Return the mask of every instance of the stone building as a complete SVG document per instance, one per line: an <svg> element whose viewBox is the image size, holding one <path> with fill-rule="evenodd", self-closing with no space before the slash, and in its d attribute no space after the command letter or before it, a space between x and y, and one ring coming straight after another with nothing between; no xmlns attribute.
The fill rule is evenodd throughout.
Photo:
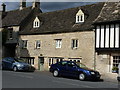
<svg viewBox="0 0 120 90"><path fill-rule="evenodd" d="M50 65L59 61L66 60L79 61L84 64L90 68L95 69L101 72L102 73L106 73L110 72L111 74L113 67L117 67L120 60L120 24L119 26L120 18L120 3L113 2L97 3L68 9L50 12L47 12L43 13L40 9L40 2L34 1L32 6L30 7L26 7L26 3L25 0L21 0L20 7L21 8L16 10L10 11L5 11L5 6L4 4L2 5L3 9L0 13L1 13L2 17L2 26L0 29L2 31L7 31L7 36L6 34L5 42L3 42L3 55L4 57L8 56L13 57L18 57L26 59L28 63L33 65L36 69L41 70L39 71L49 70Z"/></svg>
<svg viewBox="0 0 120 90"><path fill-rule="evenodd" d="M96 38L95 42L96 44L95 43L96 61L96 68L100 71L104 73L109 73L109 72L111 73L113 68L116 67L118 67L118 65L120 62L120 2L108 2L106 3L105 3L102 9L100 14L98 16L94 22L95 24L94 23L95 29L95 40Z"/></svg>
<svg viewBox="0 0 120 90"><path fill-rule="evenodd" d="M19 47L17 48L18 54L18 56L27 60L29 60L30 64L34 65L35 67L41 71L45 70L49 70L49 66L52 64L62 60L66 60L79 61L85 64L89 67L94 69L95 67L95 37L94 26L92 25L94 20L97 18L104 4L105 3L99 3L95 4L89 5L73 8L57 11L42 13L41 13L30 19L29 18L28 24L26 21L26 25L19 33Z"/></svg>
<svg viewBox="0 0 120 90"><path fill-rule="evenodd" d="M3 21L1 22L2 24L0 26L0 31L1 31L3 36L2 39L2 57L15 57L16 55L16 48L18 45L18 35L20 30L24 27L26 23L31 17L32 15L32 17L38 14L39 13L41 13L41 11L39 7L40 7L40 2L35 2L34 0L33 5L34 6L28 7L26 7L26 3L25 1L27 0L21 0L20 4L20 8L16 10L8 11L6 11L6 5L4 4L1 5L1 9L0 14L1 18L0 18L1 20L0 21Z"/></svg>

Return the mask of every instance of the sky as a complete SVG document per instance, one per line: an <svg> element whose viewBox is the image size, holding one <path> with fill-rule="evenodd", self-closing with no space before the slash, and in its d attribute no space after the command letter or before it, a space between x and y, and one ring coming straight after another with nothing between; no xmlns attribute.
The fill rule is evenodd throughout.
<svg viewBox="0 0 120 90"><path fill-rule="evenodd" d="M70 8L84 5L89 4L96 3L94 2L41 2L40 5L40 7L43 12L47 12L59 10ZM19 8L20 2L5 2L7 10L8 11L12 10L17 9ZM31 6L32 4L32 2L27 2L27 6Z"/></svg>

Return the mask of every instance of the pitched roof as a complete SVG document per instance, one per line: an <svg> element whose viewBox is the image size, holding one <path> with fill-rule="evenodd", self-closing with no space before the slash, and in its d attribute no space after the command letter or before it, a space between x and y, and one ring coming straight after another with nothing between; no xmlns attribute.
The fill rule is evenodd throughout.
<svg viewBox="0 0 120 90"><path fill-rule="evenodd" d="M28 16L35 10L31 8L33 7L28 7L26 8L22 9L24 10L19 10L19 9L11 11L5 12L5 16L6 17L2 18L2 27L11 26L18 25L22 24L25 19L29 17ZM40 10L40 12L41 12L41 11Z"/></svg>
<svg viewBox="0 0 120 90"><path fill-rule="evenodd" d="M71 32L79 31L88 30L92 30L93 26L92 25L93 21L96 19L100 12L104 4L105 3L96 3L98 4L93 4L79 7L73 8L57 11L44 13L40 13L38 16L41 22L41 23L40 27L36 29L34 28L33 27L33 22L35 18L36 17L31 18L29 22L26 26L26 27L21 30L20 33L21 34L35 34L56 33ZM85 21L86 22L82 23L77 24L76 21L76 15L79 10L80 8L85 14Z"/></svg>
<svg viewBox="0 0 120 90"><path fill-rule="evenodd" d="M104 6L101 12L94 22L97 24L98 23L102 23L105 22L103 23L107 22L105 23L110 22L120 21L120 2L106 2L104 5Z"/></svg>

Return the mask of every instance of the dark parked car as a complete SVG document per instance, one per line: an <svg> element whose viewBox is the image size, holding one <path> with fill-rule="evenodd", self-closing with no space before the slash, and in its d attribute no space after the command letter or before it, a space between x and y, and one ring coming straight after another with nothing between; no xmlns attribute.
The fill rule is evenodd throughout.
<svg viewBox="0 0 120 90"><path fill-rule="evenodd" d="M118 76L117 79L120 83L120 76Z"/></svg>
<svg viewBox="0 0 120 90"><path fill-rule="evenodd" d="M50 68L50 72L54 73L53 74L53 76L57 77L58 76L67 76L76 77L80 79L81 80L92 79L99 80L101 75L100 74L98 71L95 71L86 67L84 64L80 63L78 64L72 61L62 61L55 64L52 64Z"/></svg>
<svg viewBox="0 0 120 90"><path fill-rule="evenodd" d="M8 57L3 59L2 60L2 69L4 69L16 71L33 71L36 69L31 65L30 65L27 63L26 63L24 59L17 58L16 60L16 58Z"/></svg>

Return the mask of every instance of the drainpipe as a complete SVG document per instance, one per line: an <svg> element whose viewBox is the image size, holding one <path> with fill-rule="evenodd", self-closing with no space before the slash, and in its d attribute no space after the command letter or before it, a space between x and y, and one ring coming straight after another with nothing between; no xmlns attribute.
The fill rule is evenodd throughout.
<svg viewBox="0 0 120 90"><path fill-rule="evenodd" d="M96 48L96 44L95 46L96 42L95 44L96 40L95 38L96 38L95 34L96 26L94 30L93 28L94 34L94 39L93 37L94 47L94 70L96 70L96 49L95 51Z"/></svg>

